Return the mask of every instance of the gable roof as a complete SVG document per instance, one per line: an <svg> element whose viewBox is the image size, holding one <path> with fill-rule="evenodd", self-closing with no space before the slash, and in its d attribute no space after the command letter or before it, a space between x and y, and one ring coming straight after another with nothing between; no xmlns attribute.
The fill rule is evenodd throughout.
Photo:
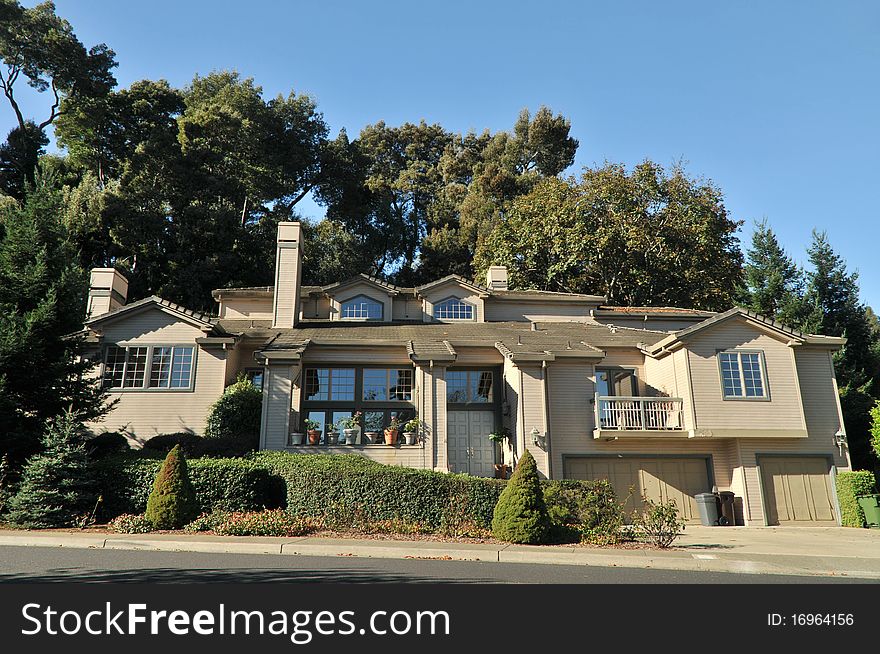
<svg viewBox="0 0 880 654"><path fill-rule="evenodd" d="M727 311L715 315L701 322L674 333L644 349L647 353L653 356L661 356L698 334L733 319L743 320L767 332L781 340L795 344L802 344L823 345L837 349L846 343L846 338L804 333L786 326L773 319L767 318L750 310L740 307L735 307Z"/></svg>
<svg viewBox="0 0 880 654"><path fill-rule="evenodd" d="M391 295L395 295L399 293L401 289L396 286L378 278L362 273L358 274L345 280L326 285L320 288L325 292L336 291L360 283L364 283L380 289Z"/></svg>
<svg viewBox="0 0 880 654"><path fill-rule="evenodd" d="M471 290L481 295L487 296L493 294L493 291L461 276L456 274L451 274L444 277L422 285L415 288L415 291L420 294L424 292L448 283L455 283Z"/></svg>
<svg viewBox="0 0 880 654"><path fill-rule="evenodd" d="M156 296L149 297L127 304L111 311L86 320L83 324L89 327L138 313L151 308L156 308L179 319L206 330L213 330L215 325L210 316L187 308Z"/></svg>

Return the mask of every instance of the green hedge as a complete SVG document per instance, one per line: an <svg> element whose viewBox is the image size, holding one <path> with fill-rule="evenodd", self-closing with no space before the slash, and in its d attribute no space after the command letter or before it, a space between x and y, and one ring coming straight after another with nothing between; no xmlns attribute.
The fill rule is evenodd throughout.
<svg viewBox="0 0 880 654"><path fill-rule="evenodd" d="M272 476L266 468L254 460L246 458L201 458L188 461L189 472L199 505L199 510L205 512L216 510L231 511L249 511L284 506L284 489L280 480ZM163 459L142 454L107 458L94 464L99 487L103 500L99 516L107 521L121 514L140 514L144 512L154 480Z"/></svg>
<svg viewBox="0 0 880 654"><path fill-rule="evenodd" d="M865 523L864 513L857 500L857 496L873 494L876 488L874 473L868 471L840 472L836 478L837 493L841 511L841 522L843 526L862 528Z"/></svg>
<svg viewBox="0 0 880 654"><path fill-rule="evenodd" d="M328 527L351 527L366 531L485 536L491 528L494 507L507 481L384 465L354 454L334 455L261 452L246 457L215 459L188 459L189 472L201 511L248 511L285 506L292 516L309 519ZM104 500L101 518L107 520L123 514L142 514L161 460L152 455L141 453L107 458L95 463ZM599 482L565 482L583 486L587 495ZM542 482L545 488L559 482ZM607 490L598 494L605 498Z"/></svg>

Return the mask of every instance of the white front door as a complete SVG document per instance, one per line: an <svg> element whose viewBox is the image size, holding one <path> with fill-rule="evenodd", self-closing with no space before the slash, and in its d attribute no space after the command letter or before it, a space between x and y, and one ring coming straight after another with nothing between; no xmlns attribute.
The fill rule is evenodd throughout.
<svg viewBox="0 0 880 654"><path fill-rule="evenodd" d="M447 415L447 435L448 467L451 472L471 474L477 476L494 477L495 445L488 437L495 429L495 411L450 411Z"/></svg>

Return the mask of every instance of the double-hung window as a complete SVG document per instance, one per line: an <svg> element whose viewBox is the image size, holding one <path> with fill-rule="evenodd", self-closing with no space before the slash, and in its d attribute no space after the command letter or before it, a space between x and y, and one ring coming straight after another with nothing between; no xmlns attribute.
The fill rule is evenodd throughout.
<svg viewBox="0 0 880 654"><path fill-rule="evenodd" d="M158 390L162 389L185 390L192 388L192 376L194 364L195 350L194 346L173 346L155 345L123 346L111 345L106 348L104 366L103 382L105 387L115 390L123 389L134 390Z"/></svg>
<svg viewBox="0 0 880 654"><path fill-rule="evenodd" d="M723 395L725 399L767 399L767 388L763 364L763 359L760 352L731 351L718 353Z"/></svg>

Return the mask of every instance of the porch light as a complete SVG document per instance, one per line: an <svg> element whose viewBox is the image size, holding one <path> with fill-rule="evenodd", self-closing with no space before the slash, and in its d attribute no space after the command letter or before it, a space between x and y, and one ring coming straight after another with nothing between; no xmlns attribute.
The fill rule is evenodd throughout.
<svg viewBox="0 0 880 654"><path fill-rule="evenodd" d="M530 433L532 437L533 442L535 446L545 449L545 440L541 433L537 428L538 427L533 427Z"/></svg>

